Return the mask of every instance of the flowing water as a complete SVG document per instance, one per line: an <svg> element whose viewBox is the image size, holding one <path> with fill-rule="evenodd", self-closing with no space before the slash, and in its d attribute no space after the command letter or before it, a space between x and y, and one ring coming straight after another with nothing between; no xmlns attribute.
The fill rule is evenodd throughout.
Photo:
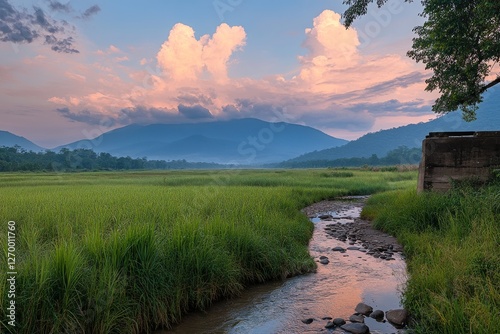
<svg viewBox="0 0 500 334"><path fill-rule="evenodd" d="M157 334L230 333L251 333L260 334L283 333L345 333L340 329L325 329L327 321L321 319L325 317L342 318L347 319L352 315L357 304L363 302L373 307L384 311L400 308L400 292L405 280L405 264L400 255L394 254L395 261L387 261L373 257L358 250L347 250L344 254L330 250L335 246L348 247L346 243L332 238L326 234L324 228L332 221L323 221L318 218L312 218L315 225L314 233L310 243L310 253L316 260L321 256L327 256L330 262L325 265L318 263L317 272L291 278L281 282L268 283L251 287L240 296L233 299L216 303L206 312L197 312L186 315L181 324L170 330L157 332ZM337 222L348 223L360 215L361 205L348 206L336 211L329 212ZM370 333L404 333L387 322L379 322L367 317L364 322L370 329ZM313 322L307 325L300 320L314 318Z"/></svg>

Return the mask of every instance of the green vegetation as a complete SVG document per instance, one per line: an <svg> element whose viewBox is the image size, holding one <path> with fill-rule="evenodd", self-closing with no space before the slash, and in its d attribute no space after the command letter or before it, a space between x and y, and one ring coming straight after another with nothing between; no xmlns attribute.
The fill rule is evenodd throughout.
<svg viewBox="0 0 500 334"><path fill-rule="evenodd" d="M185 160L175 160L171 161L157 160L148 160L145 158L115 157L108 153L96 153L92 150L88 149L79 149L71 150L64 148L57 153L52 151L38 152L28 151L24 150L18 146L13 147L0 147L0 172L27 171L43 171L62 172L75 171L118 170L164 169L196 169L229 168L235 166L212 163L194 162L188 162Z"/></svg>
<svg viewBox="0 0 500 334"><path fill-rule="evenodd" d="M149 160L145 158L115 157L107 153L96 153L89 149L78 149L74 150L62 149L58 153L51 151L40 152L26 151L19 147L0 147L0 172L28 171L59 172L98 171L127 170L161 170L170 169L174 170L187 169L228 169L238 167L234 165L223 165L215 163L197 162L188 162L184 160L165 161L161 160ZM367 165L374 166L386 166L406 164L410 162L414 164L419 163L421 156L421 149L417 148L409 149L405 145L391 151L383 158L379 158L374 154L368 158L349 158L333 160L288 161L277 164L273 164L266 166L272 168L314 168L337 167L359 167Z"/></svg>
<svg viewBox="0 0 500 334"><path fill-rule="evenodd" d="M16 333L128 333L149 332L158 327L173 325L186 311L206 308L215 300L236 295L250 284L277 279L312 271L316 266L306 250L312 231L312 225L300 211L302 207L319 200L344 195L356 195L415 186L416 172L340 170L183 171L52 173L0 173L0 240L7 241L7 221L16 221ZM0 319L5 322L7 303L6 271L0 272ZM0 264L8 262L4 246L0 255ZM12 327L2 323L2 333Z"/></svg>
<svg viewBox="0 0 500 334"><path fill-rule="evenodd" d="M302 159L303 156L273 165L282 168L311 168L342 167L382 166L408 165L410 164L417 165L420 161L422 153L421 148L409 148L405 146L401 146L388 152L386 156L380 158L375 154L373 154L369 157L359 157L332 159L324 158L328 155L323 151L307 153L307 160ZM366 153L366 149L360 149L357 153L361 156ZM334 150L337 148L333 148L327 150ZM355 150L352 148L351 152Z"/></svg>
<svg viewBox="0 0 500 334"><path fill-rule="evenodd" d="M462 186L449 194L428 193L417 195L414 190L394 191L373 196L363 211L365 217L374 218L377 227L397 236L404 246L407 257L409 279L404 296L404 304L415 317L416 333L458 334L463 333L496 333L500 327L500 255L498 251L500 244L500 186L493 185L487 188L476 190Z"/></svg>

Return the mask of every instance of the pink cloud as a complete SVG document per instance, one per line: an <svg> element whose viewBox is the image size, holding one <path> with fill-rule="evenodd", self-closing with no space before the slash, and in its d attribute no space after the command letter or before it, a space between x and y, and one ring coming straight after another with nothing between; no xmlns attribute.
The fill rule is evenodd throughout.
<svg viewBox="0 0 500 334"><path fill-rule="evenodd" d="M72 109L64 116L77 118L80 111L85 115L79 119L102 116L119 118L123 125L123 110L155 110L148 114L148 121L172 119L183 120L178 110L179 105L206 110L214 117L248 117L273 118L273 110L284 110L289 120L320 127L333 131L348 128L353 133L373 130L381 124L377 117L392 117L390 108L398 105L400 120L422 120L426 108L436 97L424 91L426 72L407 58L393 54L374 55L361 52L358 32L353 28L346 30L340 21L340 15L330 10L326 10L313 20L312 27L305 30L303 46L307 49L307 54L298 58L296 76L288 80L284 74L258 79L228 77L228 69L235 60L235 53L243 48L246 42L246 33L243 27L220 24L212 35L206 35L196 38L194 28L181 23L175 24L156 55L156 65L149 55L144 55L140 63L147 67L142 70L130 68L116 62L119 53L123 60L127 59L123 52L112 45L105 51L98 51L103 57L102 61L79 68L78 73L70 72L88 80L84 88L70 83L71 91L65 91L59 95L47 97L52 103ZM133 122L143 113L134 113ZM68 64L68 68L78 68L76 64ZM75 82L76 77L65 76ZM161 113L166 113L165 117L160 117Z"/></svg>
<svg viewBox="0 0 500 334"><path fill-rule="evenodd" d="M105 56L113 54L122 53L122 51L117 47L113 45L111 45L107 48L109 49L103 50L105 51L98 49L95 53L100 56Z"/></svg>
<svg viewBox="0 0 500 334"><path fill-rule="evenodd" d="M227 68L229 59L233 53L241 48L245 45L246 34L243 28L239 26L231 27L226 24L220 24L212 38L207 41L203 48L202 60L205 65L208 72L212 75L215 80L227 80Z"/></svg>
<svg viewBox="0 0 500 334"><path fill-rule="evenodd" d="M194 36L195 32L192 28L179 22L172 29L167 40L162 46L157 55L157 60L159 65L171 79L178 81L191 81L199 79L205 70L216 80L223 80L227 78L227 64L233 52L242 47L245 43L246 34L243 28L238 26L231 27L224 23L219 26L213 36L205 35L198 40Z"/></svg>
<svg viewBox="0 0 500 334"><path fill-rule="evenodd" d="M157 56L158 63L165 72L174 80L196 80L203 70L202 55L203 44L195 38L193 29L185 24L177 23L172 29L167 40L162 46Z"/></svg>
<svg viewBox="0 0 500 334"><path fill-rule="evenodd" d="M316 66L328 65L335 69L345 69L356 65L359 60L359 54L358 47L360 43L358 38L357 33L354 29L347 29L340 23L341 15L327 9L313 20L313 27L305 29L306 39L303 44L310 52L308 56L298 58L304 65L303 72L307 69L309 64Z"/></svg>

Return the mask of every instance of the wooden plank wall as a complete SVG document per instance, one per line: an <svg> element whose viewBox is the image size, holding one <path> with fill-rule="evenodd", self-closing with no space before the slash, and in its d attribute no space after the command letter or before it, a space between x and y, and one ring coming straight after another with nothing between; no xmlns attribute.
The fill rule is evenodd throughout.
<svg viewBox="0 0 500 334"><path fill-rule="evenodd" d="M484 183L490 179L494 170L500 169L500 131L490 131L486 132L456 132L430 133L423 142L422 147L422 159L419 170L418 191L430 190L443 192L450 189L453 181L462 181L466 179L480 183Z"/></svg>

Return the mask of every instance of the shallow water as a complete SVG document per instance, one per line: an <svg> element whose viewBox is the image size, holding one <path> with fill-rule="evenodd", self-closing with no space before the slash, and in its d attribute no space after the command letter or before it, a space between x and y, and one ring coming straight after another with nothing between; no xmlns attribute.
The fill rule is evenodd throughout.
<svg viewBox="0 0 500 334"><path fill-rule="evenodd" d="M318 272L288 279L282 282L275 282L254 286L245 291L240 297L216 303L206 312L196 312L185 316L181 324L168 331L159 331L155 334L179 333L253 333L257 334L286 333L344 333L341 329L332 330L324 329L327 322L323 317L343 318L347 320L359 302L363 302L377 309L385 311L401 307L400 302L400 290L405 280L405 263L397 253L394 261L387 261L375 258L357 250L348 250L344 253L331 251L332 247L339 246L346 248L348 244L329 237L324 231L324 227L332 222L326 222L316 218L312 218L315 228L310 244L310 253L316 260L321 256L328 256L330 263L326 265L318 263ZM350 222L360 214L361 207L346 207L338 212L326 212L335 218L335 222ZM381 323L367 317L364 322L370 329L370 333L402 333L404 330L398 330L388 323ZM311 325L304 324L301 319L315 318Z"/></svg>

